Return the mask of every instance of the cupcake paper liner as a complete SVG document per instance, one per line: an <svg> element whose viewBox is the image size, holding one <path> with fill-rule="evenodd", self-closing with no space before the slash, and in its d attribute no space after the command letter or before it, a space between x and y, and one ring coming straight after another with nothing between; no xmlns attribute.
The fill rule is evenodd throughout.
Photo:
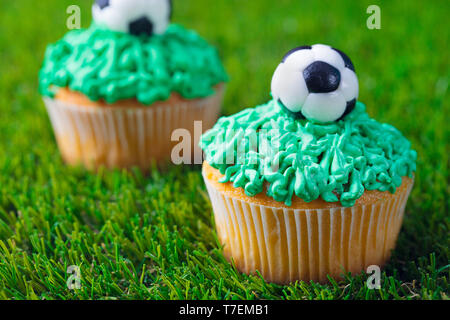
<svg viewBox="0 0 450 320"><path fill-rule="evenodd" d="M356 205L352 207L340 207L321 209L298 209L270 207L252 203L231 197L217 189L205 177L205 181L212 204L218 236L223 246L224 254L229 261L233 260L239 271L253 275L257 269L266 281L283 284L293 282L297 280L327 282L327 274L336 279L341 278L344 272L359 273L371 265L383 266L390 256L390 252L394 248L401 226L407 200L413 185L412 180L399 188L394 195L367 205Z"/></svg>
<svg viewBox="0 0 450 320"><path fill-rule="evenodd" d="M137 166L144 170L149 169L153 160L160 164L170 160L172 149L178 142L172 142L171 137L174 130L182 128L189 130L192 139L193 153L201 154L201 149L197 147L198 141L194 141L194 121L202 121L202 132L213 126L219 115L224 91L223 85L217 89L216 94L203 99L185 100L178 103L161 103L157 105L145 107L129 106L125 105L109 107L101 106L88 106L73 104L58 100L45 97L44 100L54 131L61 154L66 163L74 165L83 164L90 169L94 169L100 166L126 168Z"/></svg>

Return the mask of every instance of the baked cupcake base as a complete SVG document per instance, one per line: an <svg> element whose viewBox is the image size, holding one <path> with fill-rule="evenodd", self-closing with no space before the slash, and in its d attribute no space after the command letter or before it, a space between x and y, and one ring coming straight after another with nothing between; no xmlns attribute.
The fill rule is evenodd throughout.
<svg viewBox="0 0 450 320"><path fill-rule="evenodd" d="M222 174L205 162L203 166L203 175L212 204L219 239L224 246L224 254L229 261L233 260L239 271L252 275L257 269L266 281L284 284L298 280L327 282L327 274L336 279L341 278L344 272L359 273L371 265L383 266L390 257L390 252L394 248L401 226L407 200L413 185L413 179L403 177L403 182L394 195L388 192L366 191L353 207L343 207L338 203L329 203L320 199L307 203L298 198L293 199L293 204L289 207L268 197L262 193L254 197L248 197L241 188L234 188L232 183L219 183Z"/></svg>
<svg viewBox="0 0 450 320"><path fill-rule="evenodd" d="M196 146L198 141L194 141L194 121L202 121L203 132L212 127L219 115L224 92L224 84L216 86L216 93L208 98L187 100L174 93L167 101L154 103L150 106L144 106L134 99L122 101L112 104L107 104L103 102L92 102L83 94L64 89L60 89L54 99L44 98L60 151L65 162L71 165L83 164L89 169L93 169L103 166L110 168L128 168L136 166L145 171L149 169L153 160L158 164L162 164L170 160L172 149L178 142L172 142L171 137L174 130L182 128L187 129L191 134L192 144ZM201 152L198 147L194 147L194 152Z"/></svg>

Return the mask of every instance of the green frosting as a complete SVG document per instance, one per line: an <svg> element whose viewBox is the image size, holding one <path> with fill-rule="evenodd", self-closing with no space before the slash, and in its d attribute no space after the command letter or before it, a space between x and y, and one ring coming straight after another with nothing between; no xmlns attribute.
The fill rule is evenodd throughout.
<svg viewBox="0 0 450 320"><path fill-rule="evenodd" d="M129 34L111 31L93 23L88 29L70 31L63 39L48 47L40 74L40 91L43 95L53 97L58 87L66 87L84 94L93 101L103 99L110 104L122 99L135 98L143 104L149 105L156 101L168 100L173 91L188 99L208 97L214 93L214 86L227 80L227 76L216 50L197 34L178 25L171 25L163 35L137 37Z"/></svg>
<svg viewBox="0 0 450 320"><path fill-rule="evenodd" d="M214 127L202 136L200 144L206 155L206 161L224 175L220 182L233 182L234 188L242 187L248 196L254 196L264 190L263 186L268 183L267 195L290 206L294 194L308 203L320 197L328 202L340 201L343 206L353 206L356 200L362 196L365 190L375 190L395 192L402 183L402 176L411 177L416 168L417 153L411 149L411 144L397 129L390 125L380 123L368 116L363 103L357 102L355 110L340 121L329 124L321 124L310 121L294 119L283 112L277 102L273 100L267 104L247 109L228 117L222 117Z"/></svg>

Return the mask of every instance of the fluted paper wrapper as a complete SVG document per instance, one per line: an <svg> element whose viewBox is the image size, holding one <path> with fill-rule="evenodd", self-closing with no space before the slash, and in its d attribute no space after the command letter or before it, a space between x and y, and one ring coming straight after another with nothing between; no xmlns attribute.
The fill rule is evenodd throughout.
<svg viewBox="0 0 450 320"><path fill-rule="evenodd" d="M339 280L344 272L359 273L371 265L383 266L388 259L397 239L401 226L407 200L413 184L412 180L406 188L399 188L395 195L369 205L356 205L352 207L341 207L322 209L304 209L276 208L252 203L231 197L217 189L205 177L205 181L212 204L219 239L224 246L224 254L228 260L232 259L239 271L253 275L257 269L266 281L283 284L293 282L297 280L327 282L327 275Z"/></svg>
<svg viewBox="0 0 450 320"><path fill-rule="evenodd" d="M198 141L194 141L194 121L202 121L202 132L213 126L219 116L223 95L223 88L219 88L215 95L203 99L185 100L175 103L159 103L155 106L141 107L133 106L107 107L101 106L95 107L72 104L55 99L43 98L55 133L55 135L61 154L67 164L84 164L87 168L94 169L102 165L111 168L129 168L135 166L139 167L144 171L150 168L152 160L159 164L169 162L173 146L177 143L171 141L173 131L182 128L187 129L191 135L193 152L201 154L201 150L197 147Z"/></svg>

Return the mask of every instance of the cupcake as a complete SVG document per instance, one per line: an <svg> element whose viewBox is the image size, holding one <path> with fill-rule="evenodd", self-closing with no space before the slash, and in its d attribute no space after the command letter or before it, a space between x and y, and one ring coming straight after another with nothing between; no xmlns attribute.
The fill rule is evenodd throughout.
<svg viewBox="0 0 450 320"><path fill-rule="evenodd" d="M328 275L336 279L341 278L344 272L359 273L371 265L383 266L389 258L400 230L406 203L412 187L417 155L406 138L394 126L380 123L369 117L364 104L358 100L358 81L352 61L343 52L325 45L297 47L288 53L277 68L272 79L272 100L263 105L246 109L236 114L220 118L213 128L202 136L200 145L205 154L203 175L212 204L218 236L223 246L224 254L242 273L253 274L258 270L266 281L284 284L298 280L326 282Z"/></svg>
<svg viewBox="0 0 450 320"><path fill-rule="evenodd" d="M172 8L170 0L127 0L103 1L97 0L93 6L93 22L89 28L70 31L59 41L48 46L42 68L39 74L39 87L44 99L63 159L69 164L83 164L88 168L94 169L100 166L126 168L136 166L146 171L154 161L159 164L170 160L172 148L176 142L172 142L172 133L177 129L186 129L192 134L195 121L200 121L204 130L211 128L218 118L227 77L216 50L196 33L176 24L169 24Z"/></svg>

